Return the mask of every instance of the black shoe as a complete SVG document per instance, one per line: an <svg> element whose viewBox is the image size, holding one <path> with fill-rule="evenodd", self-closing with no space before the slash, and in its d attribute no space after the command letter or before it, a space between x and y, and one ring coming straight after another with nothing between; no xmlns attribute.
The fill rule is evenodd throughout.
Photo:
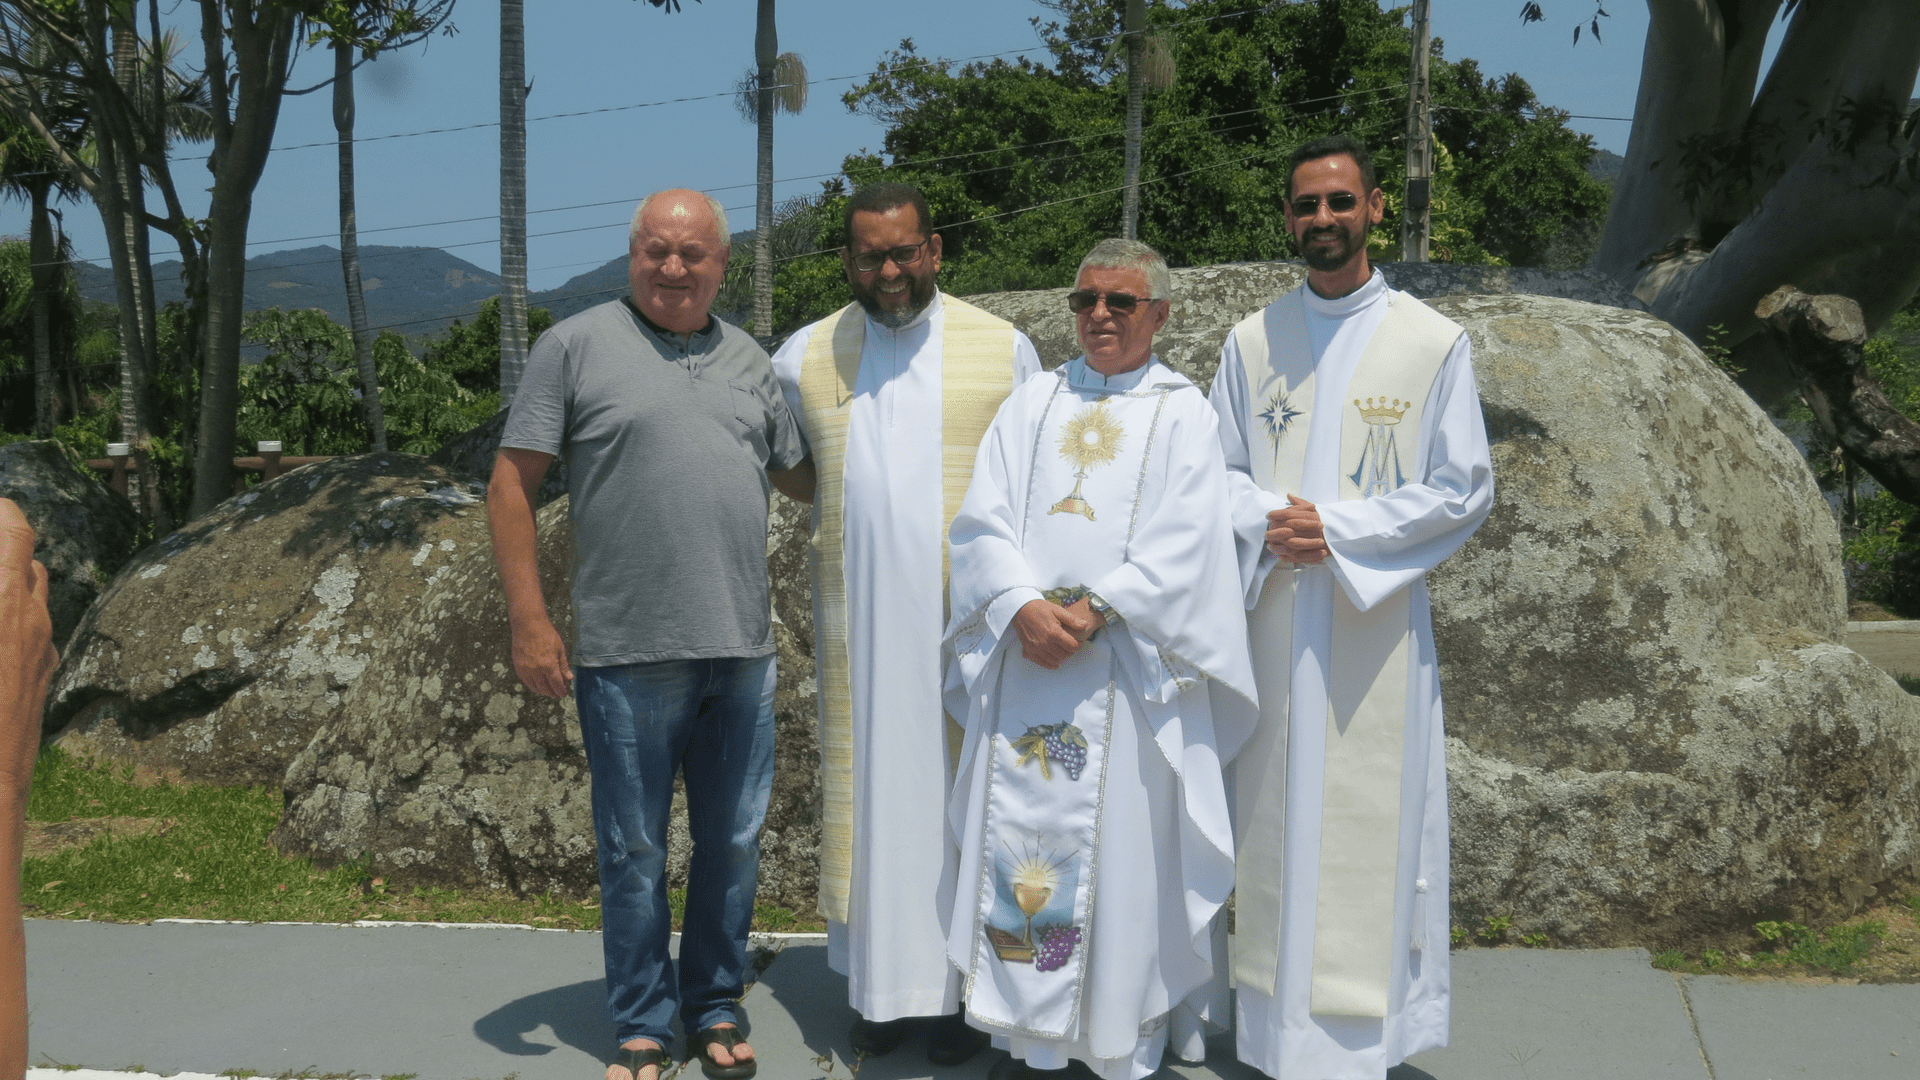
<svg viewBox="0 0 1920 1080"><path fill-rule="evenodd" d="M958 1065L970 1059L989 1046L990 1035L966 1024L963 1013L955 1013L933 1019L928 1030L926 1055L928 1062L941 1068Z"/></svg>
<svg viewBox="0 0 1920 1080"><path fill-rule="evenodd" d="M875 1022L856 1017L850 1029L849 1040L852 1048L856 1053L865 1057L881 1057L896 1049L909 1032L910 1019L903 1018L885 1022Z"/></svg>

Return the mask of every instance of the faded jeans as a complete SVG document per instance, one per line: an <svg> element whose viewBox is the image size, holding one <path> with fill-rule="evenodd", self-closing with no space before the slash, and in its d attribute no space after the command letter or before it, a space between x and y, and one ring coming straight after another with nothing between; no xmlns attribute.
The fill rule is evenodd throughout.
<svg viewBox="0 0 1920 1080"><path fill-rule="evenodd" d="M575 690L591 774L591 796L598 849L608 1007L620 1043L643 1037L667 1046L676 1007L689 1034L736 1019L735 1001L743 991L746 945L754 908L759 858L759 840L770 792L774 758L774 656L668 661L576 669ZM676 984L668 952L671 924L666 878L668 831L675 772L684 769L692 849Z"/></svg>

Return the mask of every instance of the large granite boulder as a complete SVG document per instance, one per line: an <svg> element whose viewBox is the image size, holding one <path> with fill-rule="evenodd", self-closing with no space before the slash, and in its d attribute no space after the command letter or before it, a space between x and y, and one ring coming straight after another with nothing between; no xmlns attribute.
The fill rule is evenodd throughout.
<svg viewBox="0 0 1920 1080"><path fill-rule="evenodd" d="M1691 943L1785 913L1807 923L1850 915L1877 892L1920 880L1920 703L1845 644L1846 608L1836 525L1801 457L1749 397L1673 328L1645 314L1544 297L1444 296L1432 305L1469 329L1494 457L1497 505L1476 537L1432 576L1436 636L1447 708L1456 919L1512 913L1516 926L1566 945Z"/></svg>
<svg viewBox="0 0 1920 1080"><path fill-rule="evenodd" d="M1174 269L1174 299L1170 321L1156 337L1155 348L1162 361L1208 388L1226 335L1236 322L1304 282L1307 267L1301 262L1266 262ZM1611 279L1590 270L1548 271L1534 269L1423 263L1382 263L1379 268L1392 286L1424 299L1445 295L1518 293L1575 299L1602 305L1645 310L1645 305ZM1028 334L1047 369L1080 356L1074 318L1066 307L1067 288L986 294L966 299L1010 321Z"/></svg>
<svg viewBox="0 0 1920 1080"><path fill-rule="evenodd" d="M405 606L393 608L367 650L365 672L286 774L287 810L273 840L282 850L331 864L371 852L374 866L402 881L584 895L597 883L587 767L573 701L544 699L524 689L510 667L505 601L489 550L478 547L454 552L439 575ZM760 899L811 912L817 869L818 810L811 667L811 630L805 577L806 511L782 499L776 503L768 552L781 588L775 630L782 663L776 708L780 749L763 846ZM538 515L540 573L550 612L563 636L571 636L571 539L565 498L546 506ZM676 799L667 866L670 887L684 886L690 847L683 796Z"/></svg>
<svg viewBox="0 0 1920 1080"><path fill-rule="evenodd" d="M546 699L524 688L512 669L504 594L488 545L452 551L441 570L409 603L386 610L381 631L363 653L367 670L285 772L286 810L272 838L281 850L333 865L369 852L375 869L411 884L466 885L583 896L596 882L588 767L572 699ZM538 514L541 582L558 630L570 639L572 628L567 582L571 568L571 537L564 498Z"/></svg>
<svg viewBox="0 0 1920 1080"><path fill-rule="evenodd" d="M1587 274L1388 264L1382 272L1468 329L1494 455L1497 507L1473 541L1432 576L1436 631L1446 702L1453 826L1453 900L1457 922L1511 914L1516 930L1568 945L1656 945L1745 930L1757 919L1787 914L1806 922L1850 914L1877 892L1920 880L1920 704L1844 644L1845 602L1836 527L1801 457L1755 405L1676 330L1644 313L1615 286ZM1294 263L1177 269L1175 316L1157 348L1171 364L1208 387L1225 334L1238 319L1302 279ZM1026 329L1049 366L1078 354L1061 290L971 298Z"/></svg>
<svg viewBox="0 0 1920 1080"><path fill-rule="evenodd" d="M73 636L49 694L44 728L71 750L169 774L220 784L280 784L288 767L364 673L371 649L456 553L488 547L479 481L429 464L416 455L385 453L344 457L305 466L241 494L140 552L94 604Z"/></svg>
<svg viewBox="0 0 1920 1080"><path fill-rule="evenodd" d="M49 602L55 644L63 647L93 601L134 552L140 522L130 502L76 464L57 441L20 441L0 447L0 497L17 502L36 534L35 557L48 568Z"/></svg>

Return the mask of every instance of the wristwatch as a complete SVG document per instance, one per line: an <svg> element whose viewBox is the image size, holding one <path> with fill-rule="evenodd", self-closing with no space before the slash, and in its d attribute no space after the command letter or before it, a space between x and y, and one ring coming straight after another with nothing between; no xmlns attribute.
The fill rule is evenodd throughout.
<svg viewBox="0 0 1920 1080"><path fill-rule="evenodd" d="M1117 611L1096 593L1089 591L1086 594L1086 598L1092 611L1103 619L1106 626L1111 626L1122 618Z"/></svg>

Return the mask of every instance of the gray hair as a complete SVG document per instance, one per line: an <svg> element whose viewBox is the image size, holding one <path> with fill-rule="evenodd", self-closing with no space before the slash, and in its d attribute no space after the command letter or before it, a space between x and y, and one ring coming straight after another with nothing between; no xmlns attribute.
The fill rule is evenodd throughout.
<svg viewBox="0 0 1920 1080"><path fill-rule="evenodd" d="M721 204L711 196L704 193L698 193L705 200L715 220L718 243L725 247L730 245L730 233L726 213ZM628 239L630 245L640 229L642 219L652 202L661 195L684 189L668 189L649 194L639 202L630 220Z"/></svg>
<svg viewBox="0 0 1920 1080"><path fill-rule="evenodd" d="M1088 269L1138 269L1144 272L1152 299L1171 301L1174 292L1170 272L1164 258L1153 248L1136 240L1117 238L1100 240L1087 254L1076 273L1076 279Z"/></svg>

